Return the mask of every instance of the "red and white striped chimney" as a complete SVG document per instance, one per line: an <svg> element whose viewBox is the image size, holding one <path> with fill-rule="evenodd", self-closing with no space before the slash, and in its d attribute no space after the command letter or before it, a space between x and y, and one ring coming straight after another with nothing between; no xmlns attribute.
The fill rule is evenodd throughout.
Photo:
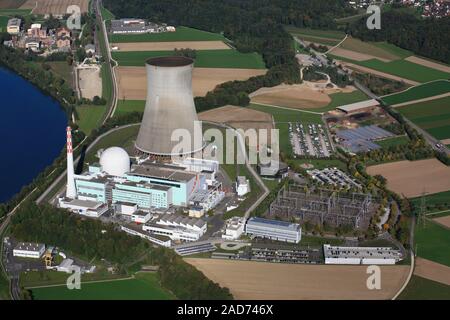
<svg viewBox="0 0 450 320"><path fill-rule="evenodd" d="M68 198L75 199L76 197L76 190L74 176L73 155L72 141L71 128L69 125L67 128L67 182L66 197Z"/></svg>

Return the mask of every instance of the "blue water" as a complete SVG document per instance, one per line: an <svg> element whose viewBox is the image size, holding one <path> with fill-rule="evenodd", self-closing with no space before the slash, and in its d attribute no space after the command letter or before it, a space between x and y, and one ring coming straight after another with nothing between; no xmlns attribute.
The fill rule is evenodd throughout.
<svg viewBox="0 0 450 320"><path fill-rule="evenodd" d="M7 201L25 185L29 183L48 165L58 156L65 143L65 129L67 122L65 112L55 100L45 95L30 83L11 71L0 67L0 202Z"/></svg>

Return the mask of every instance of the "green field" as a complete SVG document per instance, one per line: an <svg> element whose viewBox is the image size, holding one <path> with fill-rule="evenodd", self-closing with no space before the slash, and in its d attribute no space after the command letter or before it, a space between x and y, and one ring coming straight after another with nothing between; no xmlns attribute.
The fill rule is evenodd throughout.
<svg viewBox="0 0 450 320"><path fill-rule="evenodd" d="M31 13L31 9L20 9L16 8L18 9L0 9L0 16L7 16L11 17L16 15L25 16L30 14Z"/></svg>
<svg viewBox="0 0 450 320"><path fill-rule="evenodd" d="M381 59L392 60L397 60L406 57L413 55L411 52L401 49L391 44L384 42L370 42L362 41L356 38L348 37L340 46L340 48L356 52L373 56Z"/></svg>
<svg viewBox="0 0 450 320"><path fill-rule="evenodd" d="M50 62L46 62L46 64L50 65L53 72L62 78L71 86L73 85L73 74L72 76L73 68L65 61L54 61Z"/></svg>
<svg viewBox="0 0 450 320"><path fill-rule="evenodd" d="M278 108L255 104L251 104L247 107L249 108L268 113L273 115L276 123L276 128L279 129L280 145L280 151L288 155L292 154L292 148L291 144L289 140L289 129L288 122L314 123L323 123L320 114L314 114L300 111L292 109L288 110L286 109Z"/></svg>
<svg viewBox="0 0 450 320"><path fill-rule="evenodd" d="M396 60L388 62L384 62L377 59L372 59L364 61L357 61L345 58L338 56L330 55L330 56L339 60L348 61L352 63L390 74L401 77L411 80L423 83L441 79L450 79L450 73L448 73L433 69L417 64L404 60Z"/></svg>
<svg viewBox="0 0 450 320"><path fill-rule="evenodd" d="M101 125L101 121L106 110L106 106L85 105L87 106L80 106L76 107L77 112L79 117L79 119L77 123L82 131L88 136L91 132L91 131Z"/></svg>
<svg viewBox="0 0 450 320"><path fill-rule="evenodd" d="M241 53L236 50L222 49L224 50L200 50L196 52L195 67L214 68L238 68L261 69L265 69L265 64L260 55L256 53ZM153 57L176 55L174 51L136 51L134 52L113 52L113 58L122 66L144 66L147 59Z"/></svg>
<svg viewBox="0 0 450 320"><path fill-rule="evenodd" d="M115 18L114 14L107 9L102 6L101 8L101 12L103 20L108 21L106 20L111 20Z"/></svg>
<svg viewBox="0 0 450 320"><path fill-rule="evenodd" d="M401 145L409 143L410 139L406 136L396 136L398 137L394 137L386 139L380 141L376 141L376 145L377 144L383 148L388 148L388 147Z"/></svg>
<svg viewBox="0 0 450 320"><path fill-rule="evenodd" d="M426 98L447 93L450 93L450 81L446 80L439 80L412 87L405 91L382 97L382 99L386 104L393 105L407 102Z"/></svg>
<svg viewBox="0 0 450 320"><path fill-rule="evenodd" d="M33 298L37 300L166 300L175 298L172 294L160 286L158 277L156 273L138 273L134 279L120 280L114 280L102 282L90 283L81 283L81 290L69 290L65 285L52 287L47 287L32 289Z"/></svg>
<svg viewBox="0 0 450 320"><path fill-rule="evenodd" d="M143 112L145 107L145 100L118 100L116 109L115 114L115 115L119 115L124 113L137 111L138 112Z"/></svg>
<svg viewBox="0 0 450 320"><path fill-rule="evenodd" d="M426 210L426 213L438 212L447 210L450 205L450 191L444 191L446 192L435 193L437 194L426 195L424 198ZM417 197L410 200L414 207L416 212L420 212L417 210L420 210L422 201L422 197ZM431 215L430 218L436 218L440 216L445 216L450 214L450 208L448 212L444 212L441 214Z"/></svg>
<svg viewBox="0 0 450 320"><path fill-rule="evenodd" d="M110 35L111 42L115 43L126 42L160 42L183 41L225 41L225 38L219 34L186 27L177 27L175 32L169 32L148 34L126 35Z"/></svg>
<svg viewBox="0 0 450 320"><path fill-rule="evenodd" d="M316 108L310 111L324 112L332 110L339 106L358 102L363 101L369 99L362 91L357 90L352 92L348 93L339 92L339 93L330 94L329 97L331 98L331 102L326 106L322 108Z"/></svg>
<svg viewBox="0 0 450 320"><path fill-rule="evenodd" d="M420 223L416 224L415 233L415 240L417 251L417 256L440 263L445 265L450 266L450 255L447 253L450 246L450 230L430 220L426 220L424 224Z"/></svg>
<svg viewBox="0 0 450 320"><path fill-rule="evenodd" d="M410 281L405 289L398 298L400 300L450 300L450 286L414 275L413 275Z"/></svg>
<svg viewBox="0 0 450 320"><path fill-rule="evenodd" d="M9 17L4 16L0 16L0 32L6 32L8 20L9 20Z"/></svg>
<svg viewBox="0 0 450 320"><path fill-rule="evenodd" d="M438 99L409 105L397 108L398 111L403 115L438 139L443 139L450 138L450 97Z"/></svg>

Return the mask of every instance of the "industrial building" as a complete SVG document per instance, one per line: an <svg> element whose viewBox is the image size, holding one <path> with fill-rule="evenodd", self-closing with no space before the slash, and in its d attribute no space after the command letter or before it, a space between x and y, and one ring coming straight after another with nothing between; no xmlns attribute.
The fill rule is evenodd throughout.
<svg viewBox="0 0 450 320"><path fill-rule="evenodd" d="M166 214L158 218L153 219L142 227L143 231L147 231L151 234L167 236L172 240L179 241L197 241L204 235L207 229L207 224L204 220L173 214Z"/></svg>
<svg viewBox="0 0 450 320"><path fill-rule="evenodd" d="M319 183L337 186L343 188L353 188L362 189L362 185L356 180L352 178L348 175L342 171L334 167L335 168L325 168L321 170L317 169L307 170L308 175L314 180L318 181Z"/></svg>
<svg viewBox="0 0 450 320"><path fill-rule="evenodd" d="M245 226L245 233L253 237L257 237L268 238L273 240L290 242L297 243L301 240L301 228L299 224L282 221L265 219L257 217L251 217L247 222Z"/></svg>
<svg viewBox="0 0 450 320"><path fill-rule="evenodd" d="M111 20L111 32L114 34L136 34L151 33L168 32L172 32L176 31L175 27L164 25L166 24L159 25L155 23L147 22L143 19L127 18L117 20Z"/></svg>
<svg viewBox="0 0 450 320"><path fill-rule="evenodd" d="M59 204L60 208L63 208L71 210L73 212L90 217L98 218L103 214L108 211L108 207L106 204L99 202L88 200L75 199L65 198L59 198Z"/></svg>
<svg viewBox="0 0 450 320"><path fill-rule="evenodd" d="M16 35L20 33L20 31L22 20L19 18L12 18L8 20L7 25L7 32L12 35Z"/></svg>
<svg viewBox="0 0 450 320"><path fill-rule="evenodd" d="M248 179L247 180L245 176L239 176L237 177L236 186L236 192L239 197L241 197L250 192L250 183Z"/></svg>
<svg viewBox="0 0 450 320"><path fill-rule="evenodd" d="M161 158L190 157L204 148L202 126L198 119L193 98L192 85L193 60L187 57L173 56L151 58L146 61L147 79L147 98L143 118L135 144L136 149L143 154Z"/></svg>
<svg viewBox="0 0 450 320"><path fill-rule="evenodd" d="M45 251L45 244L38 243L20 242L14 247L13 252L13 256L17 257L32 258L37 259L41 258Z"/></svg>
<svg viewBox="0 0 450 320"><path fill-rule="evenodd" d="M347 114L353 114L360 113L368 111L370 111L375 107L379 106L381 104L375 99L370 99L372 100L368 100L354 103L337 107L336 109L343 112Z"/></svg>
<svg viewBox="0 0 450 320"><path fill-rule="evenodd" d="M258 174L264 177L273 178L284 177L287 175L289 167L284 163L279 161L273 160L271 160L270 163L265 164L259 163L257 166Z"/></svg>
<svg viewBox="0 0 450 320"><path fill-rule="evenodd" d="M139 236L140 237L158 245L165 247L171 247L172 242L170 238L166 236L163 236L155 234L151 234L148 232L143 230L142 227L135 224L130 224L128 225L121 225L121 230L131 235Z"/></svg>
<svg viewBox="0 0 450 320"><path fill-rule="evenodd" d="M318 224L323 225L325 221L331 226L351 225L355 229L365 229L369 226L370 219L379 207L379 205L376 201L372 201L372 197L370 193L367 194L354 192L339 192L331 189L321 188L317 188L313 190L305 190L303 186L299 185L292 185L281 188L276 198L271 204L269 210L269 216L285 219L297 218L301 221L308 221L314 224Z"/></svg>
<svg viewBox="0 0 450 320"><path fill-rule="evenodd" d="M245 223L244 218L235 216L227 220L224 233L222 236L223 239L230 240L236 240L240 238L244 231L245 225Z"/></svg>
<svg viewBox="0 0 450 320"><path fill-rule="evenodd" d="M332 246L324 243L323 248L324 250L325 264L348 264L379 265L394 264L402 259L402 255L400 251L389 247L354 247Z"/></svg>

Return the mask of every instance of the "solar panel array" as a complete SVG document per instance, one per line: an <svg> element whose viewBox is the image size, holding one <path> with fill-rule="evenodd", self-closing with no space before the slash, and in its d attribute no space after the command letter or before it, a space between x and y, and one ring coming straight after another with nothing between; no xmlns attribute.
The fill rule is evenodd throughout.
<svg viewBox="0 0 450 320"><path fill-rule="evenodd" d="M208 252L216 250L216 247L211 243L194 244L196 243L193 244L175 248L176 253L182 256L205 252Z"/></svg>
<svg viewBox="0 0 450 320"><path fill-rule="evenodd" d="M371 125L352 129L340 130L335 134L341 141L341 145L345 148L355 153L366 152L380 148L380 146L371 141L376 140L387 138L394 136L392 133L380 128L375 125Z"/></svg>

